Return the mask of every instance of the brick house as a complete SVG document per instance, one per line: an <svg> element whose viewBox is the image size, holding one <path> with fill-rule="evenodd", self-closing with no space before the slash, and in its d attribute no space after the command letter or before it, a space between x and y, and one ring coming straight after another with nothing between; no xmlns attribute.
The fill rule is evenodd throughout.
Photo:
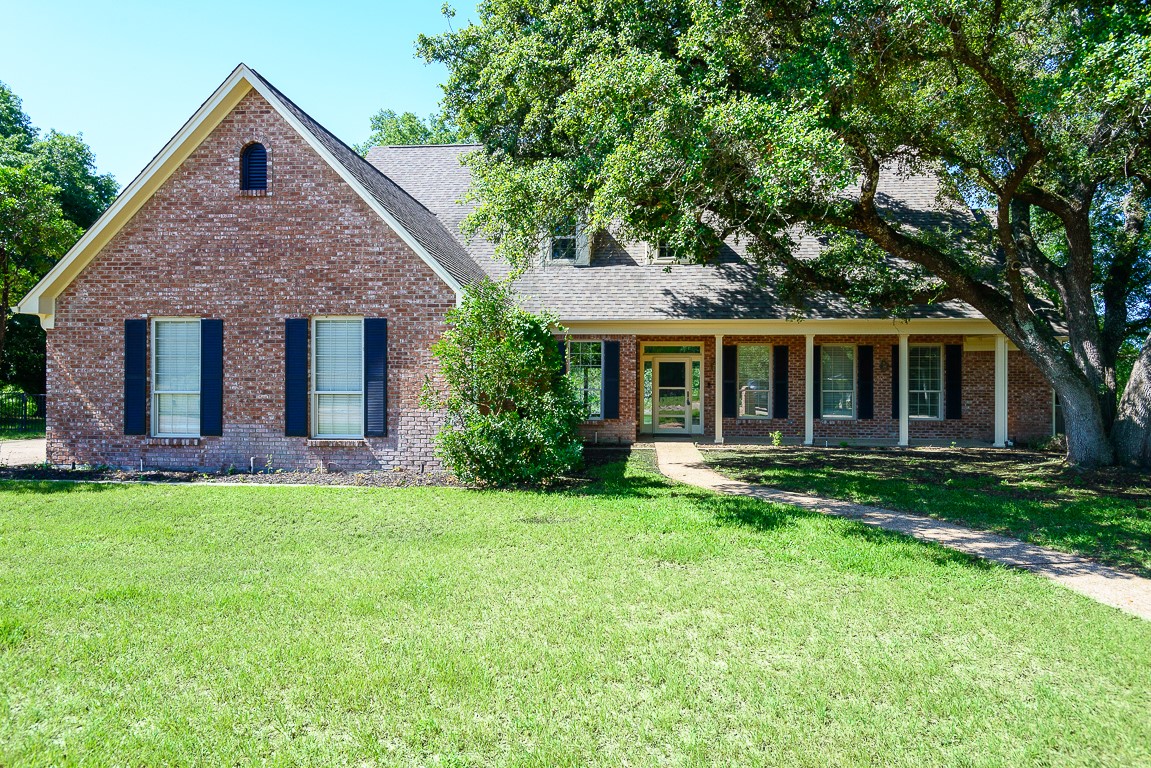
<svg viewBox="0 0 1151 768"><path fill-rule="evenodd" d="M442 417L418 406L420 386L436 370L429 349L468 284L509 273L488 242L460 237L469 171L459 163L468 146L377 147L362 159L249 67L239 66L56 267L21 301L17 311L39 315L48 335L48 453L49 461L205 468L258 466L422 469L435 463L432 441ZM920 308L905 322L851 311L827 298L799 320L763 285L737 245L726 246L715 265L676 264L673 254L655 244L619 242L611 232L588 233L577 225L544 243L538 265L519 278L517 288L530 308L556 312L569 333L563 341L570 372L588 405L587 440L622 444L657 435L693 435L718 442L782 433L790 442L863 441L904 445L925 441L972 441L998 445L1047 437L1053 430L1052 391L1027 359L975 310L956 302ZM899 204L928 211L937 195L931 178L887 175L881 191Z"/></svg>

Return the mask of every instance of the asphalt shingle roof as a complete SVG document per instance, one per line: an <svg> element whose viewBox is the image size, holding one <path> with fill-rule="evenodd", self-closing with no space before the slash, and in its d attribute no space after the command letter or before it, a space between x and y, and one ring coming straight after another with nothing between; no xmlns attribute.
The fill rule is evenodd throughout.
<svg viewBox="0 0 1151 768"><path fill-rule="evenodd" d="M648 263L644 243L621 243L606 231L595 238L590 266L550 261L533 267L515 283L528 308L552 310L564 321L587 320L730 319L784 319L795 312L745 258L745 248L729 242L715 265L665 265ZM464 245L459 226L473 205L461 202L471 182L469 170L461 164L461 156L479 148L474 145L380 146L370 150L366 159L429 208ZM937 205L937 180L927 176L905 177L890 171L883 173L878 196L883 205L906 207L907 219L913 223L920 216L930 216ZM885 313L858 311L836 296L824 295L811 298L805 317L840 318L886 317ZM493 243L478 236L465 245L475 264L496 280L509 274L509 265L496 257ZM976 311L964 303L952 301L918 308L911 316L923 318L980 318ZM814 254L820 245L813 236L799 238L799 255Z"/></svg>

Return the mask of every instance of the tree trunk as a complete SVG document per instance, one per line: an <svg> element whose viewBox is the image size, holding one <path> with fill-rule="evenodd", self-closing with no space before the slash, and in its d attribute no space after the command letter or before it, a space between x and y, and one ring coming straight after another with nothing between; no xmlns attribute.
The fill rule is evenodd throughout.
<svg viewBox="0 0 1151 768"><path fill-rule="evenodd" d="M9 264L8 253L5 247L0 243L0 287L0 323L0 361L3 361L3 356L6 338L7 327L10 305L10 288L11 282L9 274Z"/></svg>
<svg viewBox="0 0 1151 768"><path fill-rule="evenodd" d="M1119 405L1118 416L1112 431L1112 439L1118 459L1121 463L1144 467L1151 467L1151 336L1149 334L1136 361Z"/></svg>
<svg viewBox="0 0 1151 768"><path fill-rule="evenodd" d="M1068 379L1059 379L1054 382L1054 387L1059 396L1064 419L1067 441L1067 461L1074 465L1087 468L1111 465L1114 461L1114 451L1106 431L1099 397L1089 384L1076 377Z"/></svg>

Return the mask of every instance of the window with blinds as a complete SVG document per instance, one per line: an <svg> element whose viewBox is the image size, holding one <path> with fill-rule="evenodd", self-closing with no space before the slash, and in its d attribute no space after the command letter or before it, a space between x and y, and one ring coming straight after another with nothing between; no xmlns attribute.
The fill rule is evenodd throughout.
<svg viewBox="0 0 1151 768"><path fill-rule="evenodd" d="M364 415L363 321L359 318L316 318L313 327L313 435L320 438L355 439L363 437Z"/></svg>
<svg viewBox="0 0 1151 768"><path fill-rule="evenodd" d="M773 347L768 345L742 345L738 345L737 360L739 402L739 418L771 418L771 366Z"/></svg>
<svg viewBox="0 0 1151 768"><path fill-rule="evenodd" d="M200 388L201 344L200 321L196 319L155 319L153 325L153 353L152 378L154 435L160 437L198 437L200 432Z"/></svg>
<svg viewBox="0 0 1151 768"><path fill-rule="evenodd" d="M908 347L908 371L909 417L920 419L940 419L941 415L943 381L942 368L942 351L939 345L913 345Z"/></svg>
<svg viewBox="0 0 1151 768"><path fill-rule="evenodd" d="M823 345L821 349L820 371L821 401L821 416L827 418L853 418L855 414L855 348L851 346L831 346Z"/></svg>

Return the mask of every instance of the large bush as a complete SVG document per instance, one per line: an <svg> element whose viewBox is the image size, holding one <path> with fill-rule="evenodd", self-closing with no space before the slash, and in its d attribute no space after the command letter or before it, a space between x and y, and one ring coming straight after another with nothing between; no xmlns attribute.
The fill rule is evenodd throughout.
<svg viewBox="0 0 1151 768"><path fill-rule="evenodd" d="M432 349L441 366L442 385L426 381L423 396L424 407L446 410L449 419L436 438L437 452L442 461L464 481L496 486L544 483L580 465L583 447L577 431L585 413L564 373L563 359L553 333L556 317L533 314L519 307L506 283L484 282L468 289L461 306L447 313L448 330Z"/></svg>

